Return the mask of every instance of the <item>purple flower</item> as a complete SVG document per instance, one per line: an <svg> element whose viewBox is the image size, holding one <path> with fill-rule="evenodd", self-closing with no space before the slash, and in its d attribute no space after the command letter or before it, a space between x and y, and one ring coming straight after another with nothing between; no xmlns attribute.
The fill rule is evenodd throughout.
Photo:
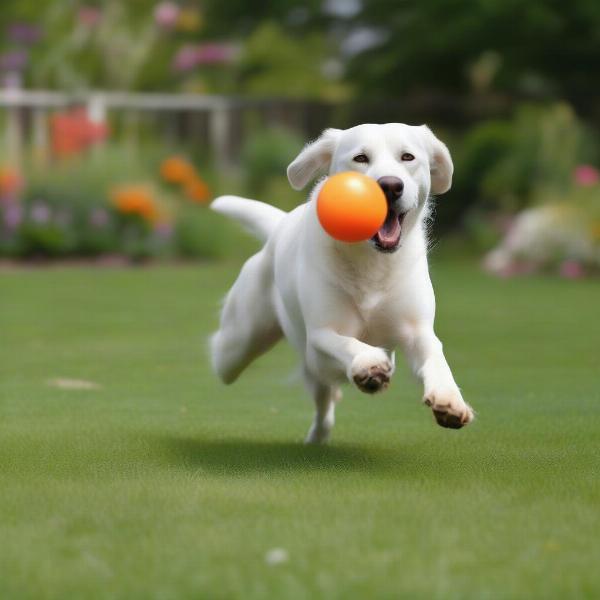
<svg viewBox="0 0 600 600"><path fill-rule="evenodd" d="M105 227L109 222L109 215L107 211L103 208L94 208L89 215L89 222L94 228L101 229Z"/></svg>
<svg viewBox="0 0 600 600"><path fill-rule="evenodd" d="M157 5L154 12L155 23L162 28L169 30L174 29L177 23L180 13L180 7L175 2L167 1L163 1Z"/></svg>
<svg viewBox="0 0 600 600"><path fill-rule="evenodd" d="M173 234L174 230L173 225L168 222L159 222L155 228L155 233L158 238L162 240L167 240L171 238Z"/></svg>
<svg viewBox="0 0 600 600"><path fill-rule="evenodd" d="M0 55L0 69L7 71L22 71L26 67L28 60L28 53L24 50L15 50L6 52Z"/></svg>
<svg viewBox="0 0 600 600"><path fill-rule="evenodd" d="M22 221L23 216L23 212L21 206L16 203L12 203L5 206L3 212L3 220L6 228L10 231L14 231L18 228Z"/></svg>
<svg viewBox="0 0 600 600"><path fill-rule="evenodd" d="M41 37L41 30L39 26L28 23L13 23L7 27L7 37L13 42L18 44L29 45L35 44Z"/></svg>
<svg viewBox="0 0 600 600"><path fill-rule="evenodd" d="M32 204L30 211L30 217L33 222L39 224L45 224L50 220L51 214L50 207L49 209L48 205L40 201L37 201Z"/></svg>

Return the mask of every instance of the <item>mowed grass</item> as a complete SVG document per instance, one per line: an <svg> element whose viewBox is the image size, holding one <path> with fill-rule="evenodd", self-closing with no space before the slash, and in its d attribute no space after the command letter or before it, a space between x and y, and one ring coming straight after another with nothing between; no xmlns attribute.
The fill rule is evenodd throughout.
<svg viewBox="0 0 600 600"><path fill-rule="evenodd" d="M477 598L598 598L600 594L600 286L597 281L568 282L543 278L502 281L483 276L474 265L434 261L433 274L438 300L438 330L456 376L479 418L465 431L444 430L435 425L428 409L420 404L421 391L403 367L399 369L387 394L370 398L347 388L331 444L320 449L300 444L312 418L312 407L301 386L293 382L294 358L284 343L262 358L232 387L221 386L210 372L205 351L207 334L216 326L218 302L235 276L237 266L162 267L133 270L55 269L0 272L0 598ZM58 389L47 383L59 377L97 382L99 390ZM264 556L275 547L285 550L287 561L269 565Z"/></svg>

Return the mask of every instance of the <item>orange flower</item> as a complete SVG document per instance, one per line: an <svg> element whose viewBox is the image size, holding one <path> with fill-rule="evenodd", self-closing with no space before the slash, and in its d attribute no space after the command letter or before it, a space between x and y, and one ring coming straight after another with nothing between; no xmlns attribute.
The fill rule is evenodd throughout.
<svg viewBox="0 0 600 600"><path fill-rule="evenodd" d="M137 185L131 185L116 189L112 194L112 199L115 206L119 212L125 215L138 216L150 223L154 223L159 219L160 214L155 201L152 195L146 187Z"/></svg>
<svg viewBox="0 0 600 600"><path fill-rule="evenodd" d="M173 184L185 184L195 177L194 167L186 160L182 157L174 156L163 161L160 167L160 173L164 180Z"/></svg>
<svg viewBox="0 0 600 600"><path fill-rule="evenodd" d="M206 183L200 177L193 177L187 184L184 189L185 193L190 200L197 203L204 203L208 201L211 195L210 190Z"/></svg>
<svg viewBox="0 0 600 600"><path fill-rule="evenodd" d="M9 166L0 166L0 197L13 196L19 193L23 187L23 180L18 170Z"/></svg>

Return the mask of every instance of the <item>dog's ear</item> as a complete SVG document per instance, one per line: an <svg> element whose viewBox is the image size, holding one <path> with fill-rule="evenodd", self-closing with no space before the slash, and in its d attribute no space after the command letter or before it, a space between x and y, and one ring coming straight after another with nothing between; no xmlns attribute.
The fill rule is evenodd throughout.
<svg viewBox="0 0 600 600"><path fill-rule="evenodd" d="M330 163L342 130L329 128L325 130L318 139L306 145L300 153L288 167L287 172L288 179L292 187L297 190L303 189L306 185L319 171L328 167Z"/></svg>
<svg viewBox="0 0 600 600"><path fill-rule="evenodd" d="M454 167L449 151L445 144L438 139L426 125L422 125L420 128L422 132L426 148L429 154L431 183L431 192L434 194L442 194L448 191L451 186Z"/></svg>

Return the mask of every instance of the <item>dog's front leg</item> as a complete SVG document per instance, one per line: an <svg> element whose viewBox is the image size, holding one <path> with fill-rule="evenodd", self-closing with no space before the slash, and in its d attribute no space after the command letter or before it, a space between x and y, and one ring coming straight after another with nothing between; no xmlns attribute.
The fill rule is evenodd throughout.
<svg viewBox="0 0 600 600"><path fill-rule="evenodd" d="M339 334L329 327L313 330L308 336L307 363L308 368L322 381L330 382L345 377L362 391L366 393L374 393L384 390L388 385L394 370L394 355L381 348L371 346L352 337Z"/></svg>
<svg viewBox="0 0 600 600"><path fill-rule="evenodd" d="M421 380L424 386L424 403L430 406L438 424L444 427L458 429L472 421L474 417L473 409L464 401L444 355L441 342L434 333L432 325L427 322L419 325L408 327L403 334L404 344L407 355L415 373Z"/></svg>

